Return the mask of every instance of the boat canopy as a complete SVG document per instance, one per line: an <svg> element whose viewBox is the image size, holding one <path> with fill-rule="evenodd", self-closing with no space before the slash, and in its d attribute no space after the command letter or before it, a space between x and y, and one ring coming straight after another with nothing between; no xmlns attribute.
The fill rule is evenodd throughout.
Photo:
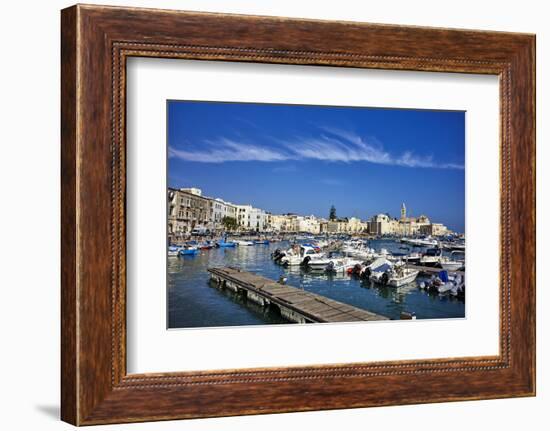
<svg viewBox="0 0 550 431"><path fill-rule="evenodd" d="M393 265L390 261L383 257L380 257L375 260L370 266L371 270L376 271L386 271L386 270L391 268ZM384 269L381 268L384 267Z"/></svg>
<svg viewBox="0 0 550 431"><path fill-rule="evenodd" d="M379 272L386 272L386 271L391 269L392 268L391 265L387 264L384 264L379 267L373 269L374 271Z"/></svg>

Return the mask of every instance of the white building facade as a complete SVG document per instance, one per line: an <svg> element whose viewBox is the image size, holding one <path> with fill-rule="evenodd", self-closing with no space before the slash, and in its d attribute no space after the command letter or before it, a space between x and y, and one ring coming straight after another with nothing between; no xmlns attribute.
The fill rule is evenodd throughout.
<svg viewBox="0 0 550 431"><path fill-rule="evenodd" d="M268 230L268 214L263 210L254 207L250 205L235 205L236 211L236 216L237 222L242 229L247 230L252 230L256 231L261 232Z"/></svg>

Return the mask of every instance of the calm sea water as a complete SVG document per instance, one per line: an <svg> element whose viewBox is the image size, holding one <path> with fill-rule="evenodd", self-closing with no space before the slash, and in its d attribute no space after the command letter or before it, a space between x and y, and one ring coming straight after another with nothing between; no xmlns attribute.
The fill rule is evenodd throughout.
<svg viewBox="0 0 550 431"><path fill-rule="evenodd" d="M298 268L285 268L274 263L269 255L277 248L288 249L288 243L282 242L268 245L261 245L205 250L194 256L168 257L168 328L212 327L244 325L253 325L289 323L276 315L250 303L245 303L236 295L210 286L207 267L232 265L276 280L283 274L289 279L286 284L322 295L332 299L387 316L393 319L398 319L402 311L415 312L418 319L443 318L456 318L465 316L465 305L463 301L452 297L428 293L419 289L416 283L398 288L381 286L345 275L323 275L311 274ZM392 252L403 253L400 242L373 239L368 245L376 249L385 248Z"/></svg>

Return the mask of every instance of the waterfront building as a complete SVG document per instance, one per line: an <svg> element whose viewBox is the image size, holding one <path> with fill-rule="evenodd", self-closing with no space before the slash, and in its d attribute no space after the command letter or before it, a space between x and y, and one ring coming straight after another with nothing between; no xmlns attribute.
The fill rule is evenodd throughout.
<svg viewBox="0 0 550 431"><path fill-rule="evenodd" d="M421 226L420 231L420 233L424 235L439 236L447 235L448 234L452 232L444 225L440 223L431 223L426 225Z"/></svg>
<svg viewBox="0 0 550 431"><path fill-rule="evenodd" d="M210 219L214 229L217 230L224 230L223 219L226 217L235 218L233 219L237 220L237 210L236 206L219 198L209 198L210 214Z"/></svg>
<svg viewBox="0 0 550 431"><path fill-rule="evenodd" d="M301 217L297 217L298 225L298 232L304 232L312 234L320 234L320 220L316 218L313 214L309 216Z"/></svg>
<svg viewBox="0 0 550 431"><path fill-rule="evenodd" d="M399 222L391 217L387 214L379 214L372 217L368 224L368 232L374 235L387 235L396 234L398 230Z"/></svg>
<svg viewBox="0 0 550 431"><path fill-rule="evenodd" d="M393 218L387 214L379 214L372 217L368 223L368 232L374 235L386 235L409 236L427 235L438 236L449 234L451 232L447 227L440 223L432 223L426 215L421 215L418 217L409 216L404 202L401 207L400 216L399 220Z"/></svg>
<svg viewBox="0 0 550 431"><path fill-rule="evenodd" d="M284 232L285 219L284 215L276 215L274 214L270 216L270 228L275 232Z"/></svg>
<svg viewBox="0 0 550 431"><path fill-rule="evenodd" d="M193 193L190 189L178 189L168 188L168 234L170 241L176 241L190 235L191 231L196 228L212 228L211 224L209 199L202 197L202 192L198 189L194 189Z"/></svg>
<svg viewBox="0 0 550 431"><path fill-rule="evenodd" d="M198 196L202 196L202 190L199 188L192 187L190 188L182 188L179 190Z"/></svg>
<svg viewBox="0 0 550 431"><path fill-rule="evenodd" d="M334 220L330 220L326 223L326 227L320 228L320 232L336 233L355 234L367 232L368 228L368 223L364 222L360 219L356 217L349 218L341 218Z"/></svg>
<svg viewBox="0 0 550 431"><path fill-rule="evenodd" d="M273 220L273 216L270 212L266 212L266 226L265 230L271 232L273 231L273 227L272 224Z"/></svg>
<svg viewBox="0 0 550 431"><path fill-rule="evenodd" d="M251 205L235 205L236 209L237 219L238 224L245 230L252 230L262 232L267 230L267 213L263 210L255 208Z"/></svg>
<svg viewBox="0 0 550 431"><path fill-rule="evenodd" d="M226 229L223 224L224 217L230 217L235 219L240 229L245 231L318 234L322 233L343 234L357 234L369 232L374 235L387 235L410 236L425 235L440 236L452 233L446 226L440 223L432 223L428 217L424 215L417 217L408 216L405 202L401 206L399 219L393 218L388 214L379 214L372 217L369 221L365 222L356 217L328 220L311 215L303 216L291 213L278 215L272 214L249 204L245 205L240 205L225 201L220 198L203 197L201 188L191 187L178 189L168 188L168 235L170 241L177 241L188 237L194 229L199 228L218 233Z"/></svg>
<svg viewBox="0 0 550 431"><path fill-rule="evenodd" d="M356 217L352 217L348 219L348 220L346 228L345 226L346 232L353 234L366 232L368 229L368 224L364 222L360 219Z"/></svg>
<svg viewBox="0 0 550 431"><path fill-rule="evenodd" d="M340 224L338 220L329 220L327 223L327 232L330 233L339 233L340 229Z"/></svg>
<svg viewBox="0 0 550 431"><path fill-rule="evenodd" d="M273 231L284 233L295 232L299 232L299 228L300 229L298 216L296 214L288 213L289 214L277 215L271 215L271 227Z"/></svg>

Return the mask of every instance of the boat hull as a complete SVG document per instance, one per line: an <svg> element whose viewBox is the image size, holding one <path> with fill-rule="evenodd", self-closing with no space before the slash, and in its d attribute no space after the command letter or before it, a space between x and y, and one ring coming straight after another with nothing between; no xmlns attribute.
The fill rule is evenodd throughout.
<svg viewBox="0 0 550 431"><path fill-rule="evenodd" d="M442 262L440 265L442 269L450 271L456 271L463 267L463 264L459 262L447 263Z"/></svg>
<svg viewBox="0 0 550 431"><path fill-rule="evenodd" d="M392 287L400 287L411 283L414 282L417 277L419 272L415 270L415 272L408 275L404 277L397 279L393 279L393 278L389 280L387 285L391 286Z"/></svg>
<svg viewBox="0 0 550 431"><path fill-rule="evenodd" d="M217 246L221 248L235 247L237 245L234 243L217 243Z"/></svg>

